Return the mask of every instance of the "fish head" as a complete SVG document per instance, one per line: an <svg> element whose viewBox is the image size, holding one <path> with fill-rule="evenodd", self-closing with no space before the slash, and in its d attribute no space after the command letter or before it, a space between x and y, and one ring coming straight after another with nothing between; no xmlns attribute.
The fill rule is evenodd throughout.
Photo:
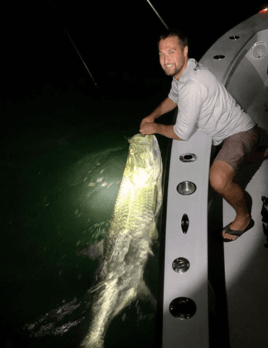
<svg viewBox="0 0 268 348"><path fill-rule="evenodd" d="M137 134L128 140L130 144L129 150L129 154L127 164L128 164L129 174L135 182L139 182L144 186L148 181L157 180L161 176L162 172L162 163L160 150L157 139L154 135L147 135ZM137 176L139 178L137 181Z"/></svg>

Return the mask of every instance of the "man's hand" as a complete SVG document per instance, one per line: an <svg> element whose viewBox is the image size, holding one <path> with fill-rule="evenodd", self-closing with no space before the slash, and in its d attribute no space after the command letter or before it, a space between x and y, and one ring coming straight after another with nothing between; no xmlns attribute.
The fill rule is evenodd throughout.
<svg viewBox="0 0 268 348"><path fill-rule="evenodd" d="M151 135L156 133L167 137L172 139L179 140L184 140L180 138L179 138L175 132L174 133L173 125L166 125L160 124L153 122L142 122L140 128L140 133L144 134L145 135Z"/></svg>
<svg viewBox="0 0 268 348"><path fill-rule="evenodd" d="M140 127L140 133L147 135L150 135L156 133L157 125L157 124L152 121L150 122L143 122L144 120L143 118L143 120Z"/></svg>
<svg viewBox="0 0 268 348"><path fill-rule="evenodd" d="M155 118L152 116L150 115L142 119L140 126L140 128L146 123L150 123L154 122Z"/></svg>

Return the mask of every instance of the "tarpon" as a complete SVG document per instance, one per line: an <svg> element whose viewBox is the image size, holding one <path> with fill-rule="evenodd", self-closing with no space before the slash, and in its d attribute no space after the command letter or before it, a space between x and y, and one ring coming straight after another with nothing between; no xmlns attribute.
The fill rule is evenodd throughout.
<svg viewBox="0 0 268 348"><path fill-rule="evenodd" d="M80 347L93 348L103 348L106 331L113 318L117 315L135 299L141 297L154 300L152 295L143 278L144 268L148 257L152 252L151 248L153 241L158 238L157 221L162 203L162 161L159 146L155 136L137 134L128 140L130 144L128 156L121 183L115 203L107 237L103 244L103 260L98 283L90 292L94 294L92 309L92 320L87 334Z"/></svg>

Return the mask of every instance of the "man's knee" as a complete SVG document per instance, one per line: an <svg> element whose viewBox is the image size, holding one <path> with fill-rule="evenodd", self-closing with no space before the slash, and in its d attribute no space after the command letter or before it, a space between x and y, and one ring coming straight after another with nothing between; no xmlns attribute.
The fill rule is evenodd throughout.
<svg viewBox="0 0 268 348"><path fill-rule="evenodd" d="M209 180L210 178L210 184L211 186L215 191L220 193L225 191L226 185L226 181L223 176L219 173L218 173L212 172L214 173L210 173Z"/></svg>
<svg viewBox="0 0 268 348"><path fill-rule="evenodd" d="M227 188L228 190L228 185L233 181L234 177L234 170L226 163L222 161L217 161L211 166L209 174L210 184L211 186L215 191L219 193L223 193Z"/></svg>

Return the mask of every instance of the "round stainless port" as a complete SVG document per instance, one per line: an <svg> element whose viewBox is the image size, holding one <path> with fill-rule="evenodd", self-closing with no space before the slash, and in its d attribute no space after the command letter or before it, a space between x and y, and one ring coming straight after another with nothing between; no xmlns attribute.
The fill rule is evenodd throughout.
<svg viewBox="0 0 268 348"><path fill-rule="evenodd" d="M171 302L169 306L169 309L172 316L181 320L184 320L189 319L194 316L195 313L197 308L195 302L189 298L185 297L178 297Z"/></svg>
<svg viewBox="0 0 268 348"><path fill-rule="evenodd" d="M181 182L177 187L178 194L179 193L183 195L189 195L193 194L196 190L196 186L193 182L187 181L183 181L185 182Z"/></svg>
<svg viewBox="0 0 268 348"><path fill-rule="evenodd" d="M172 264L172 267L175 272L179 273L183 273L187 272L190 267L190 262L185 258L181 257L176 259L175 259Z"/></svg>
<svg viewBox="0 0 268 348"><path fill-rule="evenodd" d="M217 55L213 57L213 58L217 60L221 60L225 58L225 56L223 55Z"/></svg>
<svg viewBox="0 0 268 348"><path fill-rule="evenodd" d="M195 154L191 153L187 153L180 156L180 161L185 162L194 162L197 158L197 156Z"/></svg>

